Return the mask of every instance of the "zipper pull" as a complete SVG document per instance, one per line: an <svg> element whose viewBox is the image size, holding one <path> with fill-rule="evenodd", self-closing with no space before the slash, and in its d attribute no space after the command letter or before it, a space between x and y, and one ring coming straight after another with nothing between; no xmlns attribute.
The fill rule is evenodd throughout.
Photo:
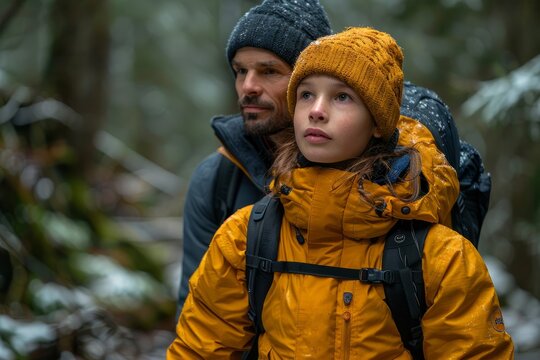
<svg viewBox="0 0 540 360"><path fill-rule="evenodd" d="M352 301L353 295L351 292L344 292L343 296L343 300L345 305L348 306L350 305Z"/></svg>

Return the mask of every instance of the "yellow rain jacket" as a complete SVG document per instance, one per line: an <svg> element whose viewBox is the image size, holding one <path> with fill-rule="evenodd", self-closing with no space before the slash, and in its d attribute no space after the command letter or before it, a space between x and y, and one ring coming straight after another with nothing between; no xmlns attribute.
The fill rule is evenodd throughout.
<svg viewBox="0 0 540 360"><path fill-rule="evenodd" d="M429 192L415 202L405 203L391 194L387 187L364 181L364 188L375 198L384 200L386 206L381 216L360 195L357 189L358 180L346 172L330 168L308 167L294 170L290 180L284 183L293 190L279 196L285 209L278 255L278 261L294 261L349 268L381 268L385 236L398 219L419 219L435 223L448 223L449 213L458 193L458 183L454 170L436 149L429 131L415 121L402 117L400 124L400 145L414 145L421 153L423 174L429 184ZM354 281L277 272L265 301L262 317L266 332L259 338L259 359L411 359L410 353L404 348L389 309L384 301L384 286ZM442 225L433 225L425 241L423 264L427 310L422 320L425 359L513 359L513 345L510 337L505 331L498 299L486 267L479 254L470 242L454 231ZM251 205L232 215L219 229L199 267L190 280L190 292L177 325L177 337L168 350L167 359L240 359L243 351L249 349L253 334L252 324L248 317L248 298L245 280L245 255L247 226ZM398 194L407 194L410 190L407 183L394 186ZM306 243L301 244L296 240L295 227L302 232ZM352 293L352 301L344 301L344 293Z"/></svg>

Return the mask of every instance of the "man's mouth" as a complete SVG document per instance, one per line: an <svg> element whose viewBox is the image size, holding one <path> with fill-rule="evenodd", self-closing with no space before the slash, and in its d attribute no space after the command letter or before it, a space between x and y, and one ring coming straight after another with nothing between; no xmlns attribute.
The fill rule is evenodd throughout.
<svg viewBox="0 0 540 360"><path fill-rule="evenodd" d="M255 105L245 105L243 106L242 107L242 111L245 113L258 113L270 110L266 107Z"/></svg>
<svg viewBox="0 0 540 360"><path fill-rule="evenodd" d="M263 112L270 111L273 109L272 105L267 103L263 102L257 97L246 96L240 100L239 104L242 111L245 115L254 114L256 115Z"/></svg>

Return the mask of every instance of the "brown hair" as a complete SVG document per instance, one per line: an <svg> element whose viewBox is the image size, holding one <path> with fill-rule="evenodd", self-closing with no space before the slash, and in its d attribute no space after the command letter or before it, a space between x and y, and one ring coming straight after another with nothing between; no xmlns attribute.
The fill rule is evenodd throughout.
<svg viewBox="0 0 540 360"><path fill-rule="evenodd" d="M343 163L330 165L328 166L346 170L350 174L342 180L347 180L357 176L358 178L358 190L365 200L374 206L376 205L378 199L374 199L364 190L363 183L364 180L371 180L376 174L374 169L382 167L385 171L390 169L390 160L409 154L410 159L408 173L406 177L401 179L403 181L409 181L412 185L412 194L408 197L402 197L394 191L393 185L388 181L385 183L389 188L392 194L404 201L410 202L416 200L420 194L421 176L421 161L419 151L413 147L391 146L389 142L374 138L372 138L365 151L359 156ZM302 155L295 140L294 129L292 126L282 132L282 136L275 160L271 168L272 173L275 179L275 184L272 191L277 194L280 190L279 182L288 180L292 171L300 166L299 160Z"/></svg>

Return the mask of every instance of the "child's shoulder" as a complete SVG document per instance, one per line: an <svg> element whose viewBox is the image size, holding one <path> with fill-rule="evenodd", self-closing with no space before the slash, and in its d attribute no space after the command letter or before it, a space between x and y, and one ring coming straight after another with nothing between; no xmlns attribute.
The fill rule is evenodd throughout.
<svg viewBox="0 0 540 360"><path fill-rule="evenodd" d="M247 231L247 226L252 207L252 204L238 210L225 220L214 236L210 245L211 251L218 251L236 268L244 268L245 264L245 255Z"/></svg>
<svg viewBox="0 0 540 360"><path fill-rule="evenodd" d="M424 250L426 251L438 253L445 249L453 249L456 251L460 251L471 248L476 250L472 243L461 234L449 227L441 224L433 224L430 229L427 235Z"/></svg>
<svg viewBox="0 0 540 360"><path fill-rule="evenodd" d="M472 275L480 275L486 268L478 251L470 241L454 230L446 226L439 224L434 224L430 229L425 240L422 266L428 295L434 296L434 292L443 279L449 277L465 278Z"/></svg>
<svg viewBox="0 0 540 360"><path fill-rule="evenodd" d="M249 219L253 205L248 205L244 207L239 209L226 219L222 225L222 227L225 226L241 226L243 223L247 228L247 223Z"/></svg>

